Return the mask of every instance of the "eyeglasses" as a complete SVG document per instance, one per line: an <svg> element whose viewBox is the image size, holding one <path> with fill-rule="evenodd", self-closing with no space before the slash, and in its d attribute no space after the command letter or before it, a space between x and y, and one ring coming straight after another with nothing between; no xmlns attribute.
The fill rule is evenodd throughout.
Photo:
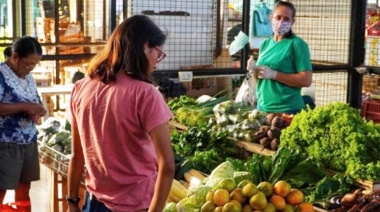
<svg viewBox="0 0 380 212"><path fill-rule="evenodd" d="M157 60L157 63L161 62L164 58L165 60L166 55L163 51L156 47L154 48L159 52Z"/></svg>
<svg viewBox="0 0 380 212"><path fill-rule="evenodd" d="M21 61L26 65L25 68L29 70L29 69L34 68L37 64L38 63L32 62L27 61L25 58L20 58Z"/></svg>

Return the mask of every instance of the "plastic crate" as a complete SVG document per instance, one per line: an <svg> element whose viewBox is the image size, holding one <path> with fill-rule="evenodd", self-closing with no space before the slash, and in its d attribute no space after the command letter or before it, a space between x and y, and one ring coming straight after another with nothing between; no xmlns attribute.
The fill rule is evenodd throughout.
<svg viewBox="0 0 380 212"><path fill-rule="evenodd" d="M361 112L362 117L364 117L367 121L371 120L376 123L380 123L380 102L376 101L365 101L364 103L363 101Z"/></svg>

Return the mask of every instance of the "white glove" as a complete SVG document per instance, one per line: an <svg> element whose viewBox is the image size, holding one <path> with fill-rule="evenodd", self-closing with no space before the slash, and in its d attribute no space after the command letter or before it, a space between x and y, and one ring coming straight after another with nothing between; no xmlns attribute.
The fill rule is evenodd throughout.
<svg viewBox="0 0 380 212"><path fill-rule="evenodd" d="M258 78L263 79L275 79L277 74L277 71L275 71L270 68L266 66L261 66L256 68L256 71L258 71Z"/></svg>
<svg viewBox="0 0 380 212"><path fill-rule="evenodd" d="M253 74L257 71L254 70L257 68L256 63L253 56L251 56L247 62L247 70L252 74Z"/></svg>

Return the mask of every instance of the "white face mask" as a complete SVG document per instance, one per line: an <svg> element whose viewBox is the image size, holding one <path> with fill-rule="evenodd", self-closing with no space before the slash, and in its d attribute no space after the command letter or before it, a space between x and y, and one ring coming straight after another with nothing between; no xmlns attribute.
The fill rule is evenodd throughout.
<svg viewBox="0 0 380 212"><path fill-rule="evenodd" d="M273 20L273 18L271 22L272 24L272 29L275 35L279 35L282 36L289 32L292 26L292 23L289 21L283 21L282 24L280 20Z"/></svg>

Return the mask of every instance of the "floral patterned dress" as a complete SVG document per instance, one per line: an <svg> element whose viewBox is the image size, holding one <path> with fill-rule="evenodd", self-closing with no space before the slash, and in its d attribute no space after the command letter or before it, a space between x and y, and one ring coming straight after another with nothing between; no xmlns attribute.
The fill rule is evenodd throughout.
<svg viewBox="0 0 380 212"><path fill-rule="evenodd" d="M0 63L0 102L3 103L31 102L42 104L40 98L38 94L36 83L31 74L29 74L23 79L19 78L5 63ZM0 115L0 142L10 142L20 144L27 144L31 143L36 142L37 138L37 134L36 123L29 118L27 113L21 113L6 115Z"/></svg>

